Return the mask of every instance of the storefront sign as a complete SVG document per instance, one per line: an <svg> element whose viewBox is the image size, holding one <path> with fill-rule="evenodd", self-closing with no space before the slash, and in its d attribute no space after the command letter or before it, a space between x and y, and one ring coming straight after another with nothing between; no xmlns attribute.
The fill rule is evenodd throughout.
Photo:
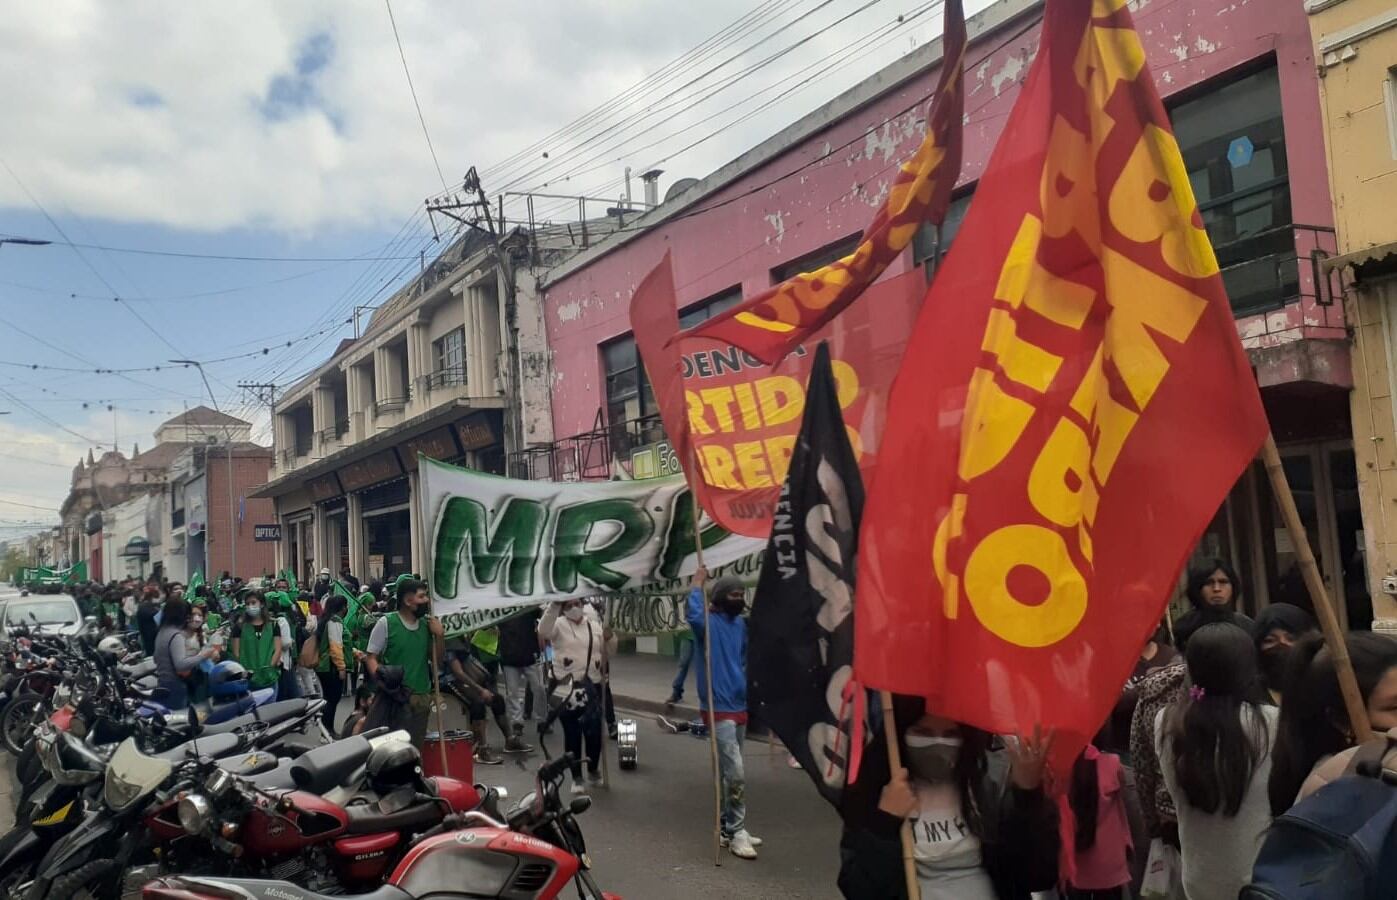
<svg viewBox="0 0 1397 900"><path fill-rule="evenodd" d="M254 526L254 540L258 542L281 541L281 526L278 524L260 524Z"/></svg>
<svg viewBox="0 0 1397 900"><path fill-rule="evenodd" d="M459 455L456 441L450 428L442 427L403 442L398 449L404 467L409 471L415 471L418 466L417 458L419 454L438 460L447 460Z"/></svg>
<svg viewBox="0 0 1397 900"><path fill-rule="evenodd" d="M423 516L429 527L431 556L430 583L441 613L622 592L637 594L657 593L682 582L696 569L691 498L683 477L623 482L563 483L506 479L423 459L421 470ZM763 540L736 536L705 520L700 523L706 564L714 569L762 551Z"/></svg>
<svg viewBox="0 0 1397 900"><path fill-rule="evenodd" d="M494 445L500 441L493 422L487 414L478 414L457 422L454 426L462 447L466 451L478 450Z"/></svg>
<svg viewBox="0 0 1397 900"><path fill-rule="evenodd" d="M671 443L667 440L634 449L631 456L631 474L634 479L645 479L680 474L682 470L677 456Z"/></svg>
<svg viewBox="0 0 1397 900"><path fill-rule="evenodd" d="M338 470L339 480L346 491L357 491L402 474L402 469L395 453L390 449L373 454Z"/></svg>
<svg viewBox="0 0 1397 900"><path fill-rule="evenodd" d="M344 493L335 474L332 472L306 481L306 488L308 492L315 501L325 501L340 496Z"/></svg>

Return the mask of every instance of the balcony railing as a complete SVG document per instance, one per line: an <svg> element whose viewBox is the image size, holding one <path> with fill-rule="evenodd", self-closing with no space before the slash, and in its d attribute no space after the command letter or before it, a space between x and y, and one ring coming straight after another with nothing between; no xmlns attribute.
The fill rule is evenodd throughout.
<svg viewBox="0 0 1397 900"><path fill-rule="evenodd" d="M658 415L652 415L610 425L606 424L600 412L592 430L547 444L514 453L509 457L509 476L517 478L540 480L609 480L613 474L613 460L629 469L632 449L665 440L665 433Z"/></svg>
<svg viewBox="0 0 1397 900"><path fill-rule="evenodd" d="M1330 227L1299 224L1291 224L1252 234L1233 242L1215 245L1222 277L1234 315L1245 316L1276 309L1305 297L1321 304L1332 302L1325 293L1317 290L1322 277L1319 271L1320 260L1336 252L1335 231Z"/></svg>
<svg viewBox="0 0 1397 900"><path fill-rule="evenodd" d="M428 389L433 390L467 385L466 376L464 366L453 366L433 372L428 378Z"/></svg>

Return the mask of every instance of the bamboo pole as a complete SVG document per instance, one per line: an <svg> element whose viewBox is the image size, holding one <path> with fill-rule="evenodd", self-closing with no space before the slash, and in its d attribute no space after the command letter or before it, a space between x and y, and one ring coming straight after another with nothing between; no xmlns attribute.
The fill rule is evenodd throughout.
<svg viewBox="0 0 1397 900"><path fill-rule="evenodd" d="M610 602L604 605L601 618L603 630L601 651L602 669L601 701L602 707L602 715L601 732L599 740L600 754L600 767L602 779L602 787L610 789L607 748L609 725L606 720L607 700L609 693L609 667L610 661L606 634L610 617Z"/></svg>
<svg viewBox="0 0 1397 900"><path fill-rule="evenodd" d="M701 597L704 625L704 641L705 674L709 711L708 724L711 764L714 788L714 804L715 814L713 844L715 866L721 866L721 825L722 805L721 780L714 708L710 619L708 596ZM697 496L691 489L691 511L695 545L696 564L706 570L703 557L702 536L699 519L699 506ZM695 475L701 479L702 475L695 456L693 462Z"/></svg>
<svg viewBox="0 0 1397 900"><path fill-rule="evenodd" d="M890 775L895 777L902 767L891 691L880 690L879 694L883 717L883 728L890 766ZM900 829L900 838L905 879L908 900L920 900L920 889L917 877L913 838L910 821L904 820Z"/></svg>
<svg viewBox="0 0 1397 900"><path fill-rule="evenodd" d="M1262 459L1283 519L1290 534L1302 576L1310 596L1335 665L1335 669L1356 743L1361 743L1369 738L1371 730L1366 708L1353 669L1343 632L1318 568L1284 470L1282 460L1272 434L1268 432L1262 451Z"/></svg>

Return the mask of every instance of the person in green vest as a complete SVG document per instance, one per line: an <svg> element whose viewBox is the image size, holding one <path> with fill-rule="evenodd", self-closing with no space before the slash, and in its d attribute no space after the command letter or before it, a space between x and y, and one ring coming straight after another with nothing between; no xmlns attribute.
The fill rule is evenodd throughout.
<svg viewBox="0 0 1397 900"><path fill-rule="evenodd" d="M247 596L240 627L234 630L232 641L232 654L248 672L253 688L263 688L276 685L282 672L281 660L284 649L278 627L266 611L266 597L259 591L252 591Z"/></svg>
<svg viewBox="0 0 1397 900"><path fill-rule="evenodd" d="M432 704L432 663L434 642L436 658L440 658L444 647L444 628L440 619L428 613L430 602L426 584L419 580L400 580L397 586L398 610L381 617L372 630L368 642L366 663L370 677L377 678L379 665L403 667L404 684L410 692L409 719L407 727L414 745L420 748L424 741Z"/></svg>
<svg viewBox="0 0 1397 900"><path fill-rule="evenodd" d="M375 599L373 592L366 587L355 600L349 603L344 622L345 645L349 683L349 689L352 695L357 689L359 661L366 650L369 635L376 620L371 613Z"/></svg>

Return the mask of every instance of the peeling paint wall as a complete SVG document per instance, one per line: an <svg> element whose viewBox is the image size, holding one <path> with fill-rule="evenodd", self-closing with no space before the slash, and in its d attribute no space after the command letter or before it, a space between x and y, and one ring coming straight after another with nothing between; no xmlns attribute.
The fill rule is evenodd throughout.
<svg viewBox="0 0 1397 900"><path fill-rule="evenodd" d="M605 402L599 345L629 332L628 303L634 287L667 251L671 252L681 310L738 285L749 296L771 286L773 268L861 231L884 196L900 162L913 152L924 132L925 102L938 74L933 68L829 125L700 201L704 213L675 218L546 286L545 315L552 355L553 434L562 437L588 431ZM1282 91L1295 222L1326 226L1332 221L1309 32L1301 4L1235 0L1220 8L1214 0L1136 0L1131 5L1153 72L1166 97L1275 54ZM966 68L965 149L961 185L969 185L981 176L1038 47L1039 22L1022 19L980 38L968 50ZM1343 338L1342 310L1317 308L1306 300L1270 315L1245 318L1238 326L1250 346L1261 347L1308 337ZM890 268L889 277L901 274L913 265L910 251ZM772 122L773 133L787 123Z"/></svg>

